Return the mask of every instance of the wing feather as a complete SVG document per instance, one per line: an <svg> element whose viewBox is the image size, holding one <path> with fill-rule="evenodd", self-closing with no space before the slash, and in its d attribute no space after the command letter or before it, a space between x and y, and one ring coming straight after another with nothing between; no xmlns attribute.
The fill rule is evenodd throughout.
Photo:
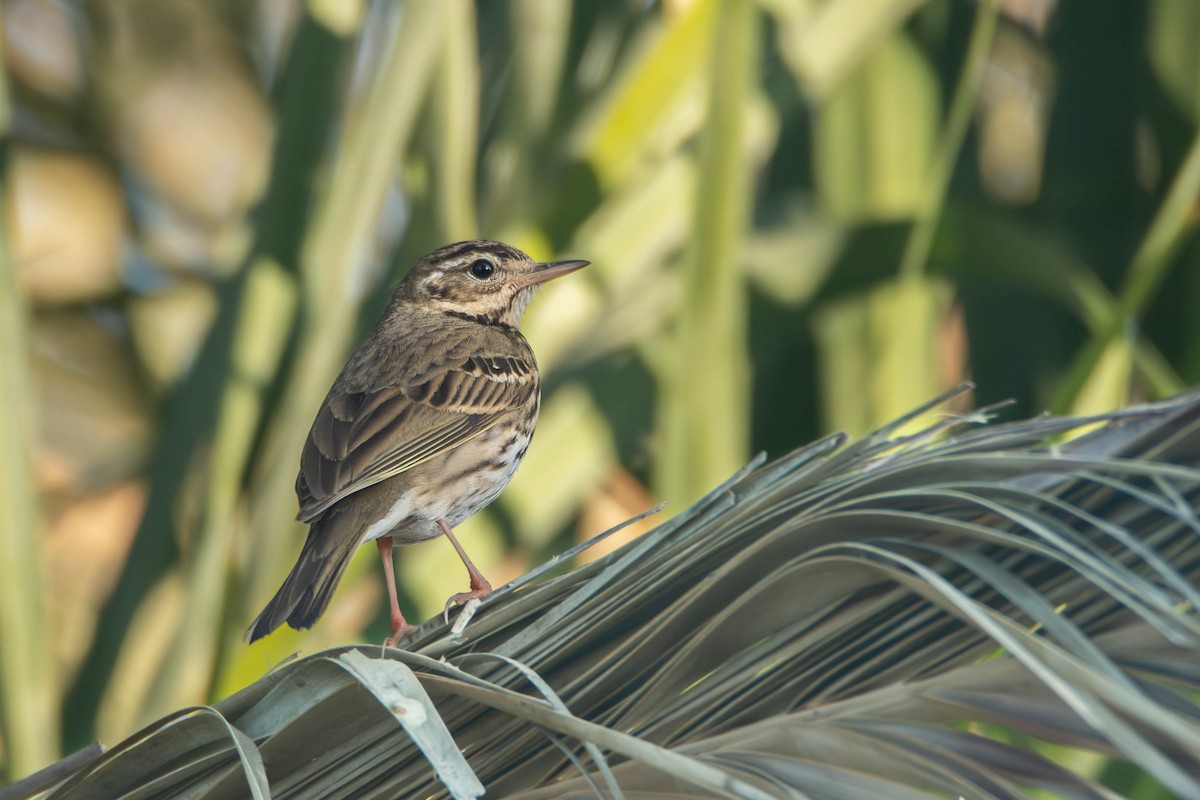
<svg viewBox="0 0 1200 800"><path fill-rule="evenodd" d="M303 450L296 489L301 505L299 519L310 522L346 496L409 470L474 438L527 404L539 389L531 354L525 357L473 353L460 360L454 359L404 385L391 385L368 391L344 391L336 383L317 416Z"/></svg>

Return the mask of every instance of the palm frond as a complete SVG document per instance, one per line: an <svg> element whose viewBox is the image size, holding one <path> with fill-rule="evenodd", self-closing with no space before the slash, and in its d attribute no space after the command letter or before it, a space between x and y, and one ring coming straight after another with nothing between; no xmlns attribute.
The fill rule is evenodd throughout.
<svg viewBox="0 0 1200 800"><path fill-rule="evenodd" d="M535 583L499 590L460 636L442 619L426 622L407 651L362 647L328 651L282 665L254 685L204 711L182 711L126 741L61 785L49 797L239 797L268 782L271 797L473 797L486 786L490 797L600 797L1023 798L1038 790L1073 799L1117 796L1091 778L1052 764L1025 743L1039 741L1126 758L1176 797L1200 798L1200 668L1196 576L1200 569L1200 394L1092 418L1045 417L1005 424L986 424L990 411L944 418L916 434L907 433L917 413L852 444L833 436L767 465L757 461L687 511L605 558Z"/></svg>

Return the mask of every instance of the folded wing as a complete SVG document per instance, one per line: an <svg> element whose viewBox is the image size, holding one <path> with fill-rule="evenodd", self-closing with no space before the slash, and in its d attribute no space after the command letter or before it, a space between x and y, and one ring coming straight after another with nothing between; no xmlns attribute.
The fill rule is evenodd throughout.
<svg viewBox="0 0 1200 800"><path fill-rule="evenodd" d="M300 521L312 521L338 501L358 491L416 467L476 437L528 403L539 389L532 356L499 355L479 352L427 372L408 385L387 386L371 391L339 391L336 386L323 404L304 447L296 489L301 502Z"/></svg>

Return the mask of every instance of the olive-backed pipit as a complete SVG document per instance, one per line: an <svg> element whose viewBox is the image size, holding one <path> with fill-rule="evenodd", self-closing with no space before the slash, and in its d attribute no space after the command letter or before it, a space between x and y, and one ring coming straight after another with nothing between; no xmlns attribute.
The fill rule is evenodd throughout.
<svg viewBox="0 0 1200 800"><path fill-rule="evenodd" d="M387 642L394 645L410 628L399 610L393 572L392 543L409 544L446 534L462 559L470 576L470 591L453 596L452 603L482 596L492 590L453 536L451 528L491 503L505 487L526 452L539 411L539 374L532 350L517 325L539 284L582 268L588 261L537 263L519 250L498 242L479 240L448 245L420 259L399 284L380 320L354 352L324 400L304 446L296 486L301 508L298 518L311 526L298 560L283 585L247 630L246 640L251 643L286 622L295 629L310 628L324 612L352 554L361 543L374 539L382 557L390 600L392 633Z"/></svg>

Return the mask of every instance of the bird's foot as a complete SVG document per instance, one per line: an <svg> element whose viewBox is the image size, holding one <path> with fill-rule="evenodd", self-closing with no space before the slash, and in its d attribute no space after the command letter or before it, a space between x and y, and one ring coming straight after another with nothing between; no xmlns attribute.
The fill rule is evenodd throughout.
<svg viewBox="0 0 1200 800"><path fill-rule="evenodd" d="M485 581L483 586L477 587L473 585L470 591L458 593L449 598L446 604L446 610L454 606L462 606L474 599L481 599L492 593L492 587Z"/></svg>
<svg viewBox="0 0 1200 800"><path fill-rule="evenodd" d="M403 622L399 627L393 626L392 634L384 640L384 647L397 647L400 641L408 636L416 627Z"/></svg>
<svg viewBox="0 0 1200 800"><path fill-rule="evenodd" d="M489 582L477 573L472 576L469 591L455 594L446 601L443 611L443 617L448 623L448 614L451 608L455 606L466 607L470 606L472 614L479 604L480 600L492 592L492 588Z"/></svg>
<svg viewBox="0 0 1200 800"><path fill-rule="evenodd" d="M474 600L478 606L478 601L487 596L491 591L490 585L485 591L475 590L458 593L449 598L444 605L443 614L444 619L448 622L448 614L451 608L458 606L461 607Z"/></svg>

